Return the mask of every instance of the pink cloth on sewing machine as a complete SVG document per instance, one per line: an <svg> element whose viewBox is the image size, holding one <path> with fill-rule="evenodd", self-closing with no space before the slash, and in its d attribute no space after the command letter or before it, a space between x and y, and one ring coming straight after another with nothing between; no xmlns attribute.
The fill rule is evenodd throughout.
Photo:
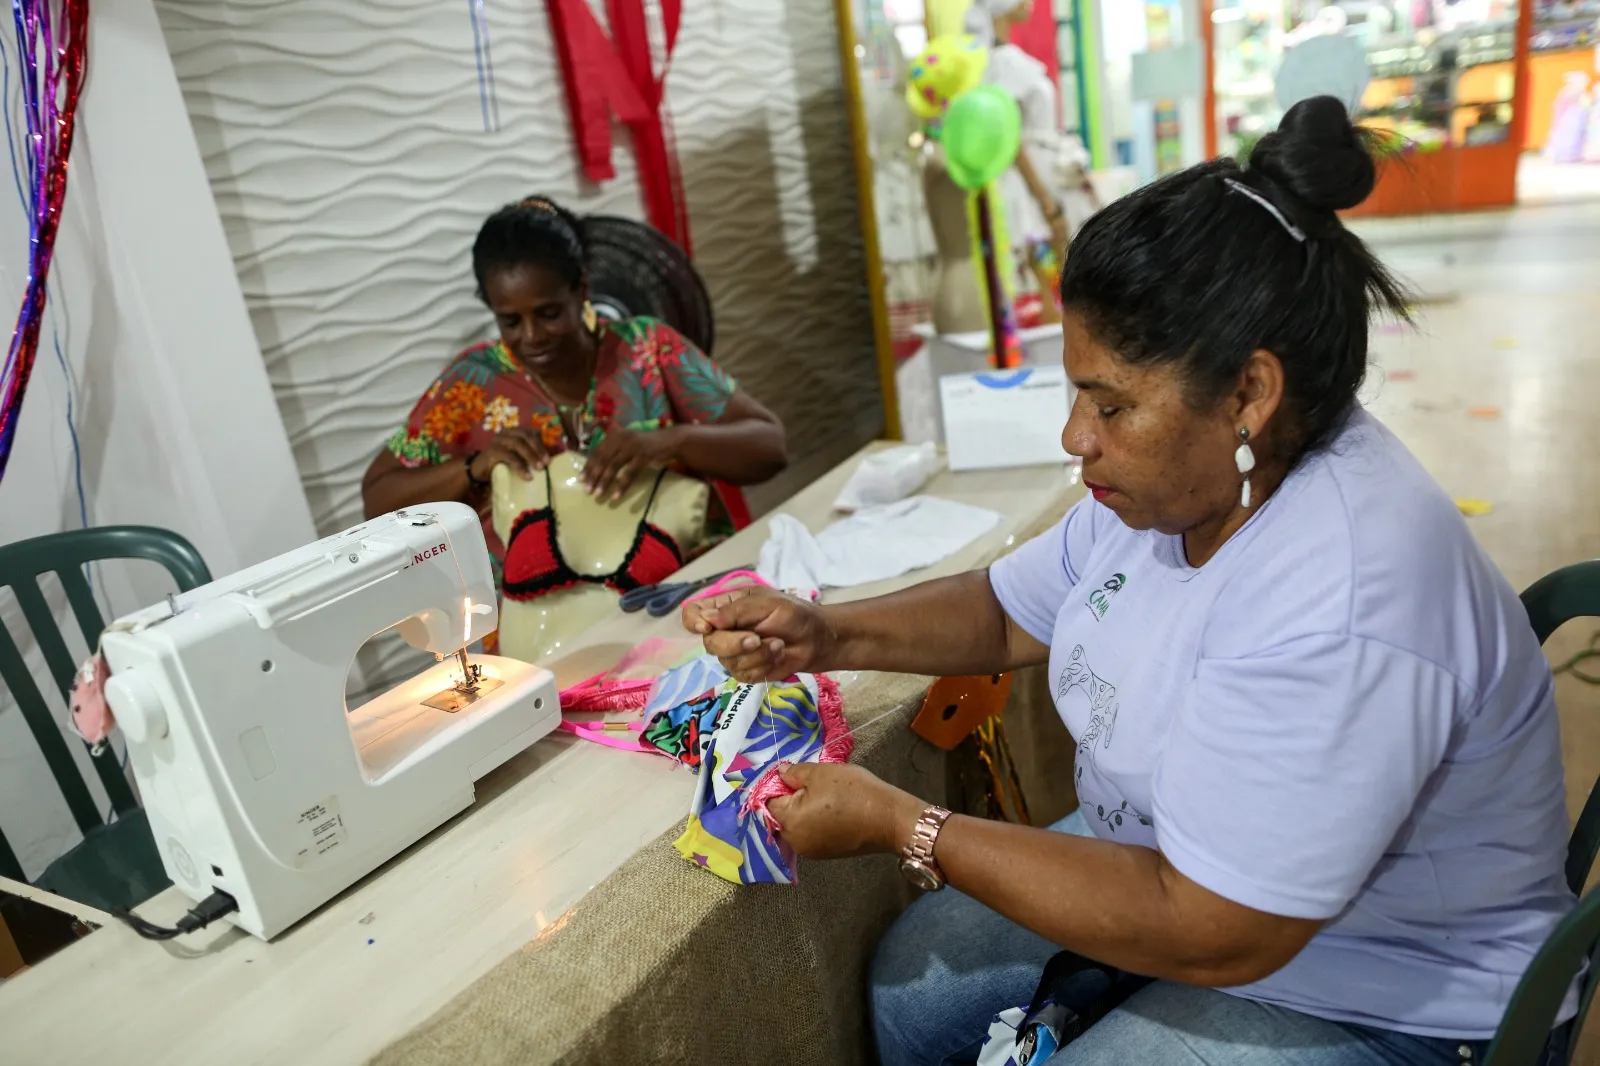
<svg viewBox="0 0 1600 1066"><path fill-rule="evenodd" d="M96 654L83 663L75 677L69 700L74 730L86 741L92 744L99 744L109 736L116 723L105 697L104 686L109 673L109 668L103 656Z"/></svg>

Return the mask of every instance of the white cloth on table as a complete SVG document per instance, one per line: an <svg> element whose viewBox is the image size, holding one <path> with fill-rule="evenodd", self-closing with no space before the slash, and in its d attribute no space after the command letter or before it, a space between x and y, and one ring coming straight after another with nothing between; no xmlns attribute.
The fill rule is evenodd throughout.
<svg viewBox="0 0 1600 1066"><path fill-rule="evenodd" d="M993 511L935 497L918 496L888 504L865 508L814 535L795 517L781 514L770 519L768 538L761 550L757 570L764 579L779 589L814 589L848 587L894 577L936 563L958 551L999 524L1002 516Z"/></svg>

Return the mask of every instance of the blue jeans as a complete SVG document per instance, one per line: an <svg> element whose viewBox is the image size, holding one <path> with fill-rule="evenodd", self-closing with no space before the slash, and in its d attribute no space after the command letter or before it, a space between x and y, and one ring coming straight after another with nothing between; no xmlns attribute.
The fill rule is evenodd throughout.
<svg viewBox="0 0 1600 1066"><path fill-rule="evenodd" d="M1046 963L1059 948L954 890L925 895L901 916L880 944L871 970L870 993L874 1033L883 1066L934 1066L975 1061L992 1017L1004 1009L1028 1005ZM1053 1066L1452 1066L1477 1063L1487 1051L1487 1042L1435 1039L1331 1021L1211 990L1158 980L1144 987L1049 1060ZM1558 1028L1545 1055L1548 1063L1563 1062L1569 1025ZM1090 836L1082 814L1076 812L1051 829Z"/></svg>

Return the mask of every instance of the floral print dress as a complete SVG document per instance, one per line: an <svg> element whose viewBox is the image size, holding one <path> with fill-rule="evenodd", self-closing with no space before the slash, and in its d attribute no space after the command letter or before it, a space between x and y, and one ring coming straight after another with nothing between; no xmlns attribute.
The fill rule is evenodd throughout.
<svg viewBox="0 0 1600 1066"><path fill-rule="evenodd" d="M596 447L610 427L649 432L677 424L710 423L721 417L737 386L733 379L682 335L660 320L642 317L601 324L602 335L585 424L593 427L588 447ZM477 344L458 355L423 394L404 426L391 436L386 445L404 466L415 468L442 463L486 449L493 437L504 429L521 426L537 431L550 454L566 451L568 443L555 401L517 365L501 342ZM730 509L715 486L711 532L731 532ZM505 550L485 514L484 529L498 577Z"/></svg>

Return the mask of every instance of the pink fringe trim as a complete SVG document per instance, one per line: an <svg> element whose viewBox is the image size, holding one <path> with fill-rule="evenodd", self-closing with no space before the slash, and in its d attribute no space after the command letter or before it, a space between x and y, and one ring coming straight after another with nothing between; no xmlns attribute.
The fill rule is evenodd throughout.
<svg viewBox="0 0 1600 1066"><path fill-rule="evenodd" d="M818 707L824 738L818 761L825 763L846 763L853 750L853 736L844 716L842 696L837 682L826 675L813 675L818 687ZM784 763L766 769L746 791L740 810L741 815L755 814L766 828L769 840L782 828L768 809L768 804L774 799L794 794L795 790L784 781L780 772Z"/></svg>
<svg viewBox="0 0 1600 1066"><path fill-rule="evenodd" d="M632 680L606 680L602 673L559 692L560 707L564 713L592 713L614 711L640 711L646 706L653 681L648 679Z"/></svg>

